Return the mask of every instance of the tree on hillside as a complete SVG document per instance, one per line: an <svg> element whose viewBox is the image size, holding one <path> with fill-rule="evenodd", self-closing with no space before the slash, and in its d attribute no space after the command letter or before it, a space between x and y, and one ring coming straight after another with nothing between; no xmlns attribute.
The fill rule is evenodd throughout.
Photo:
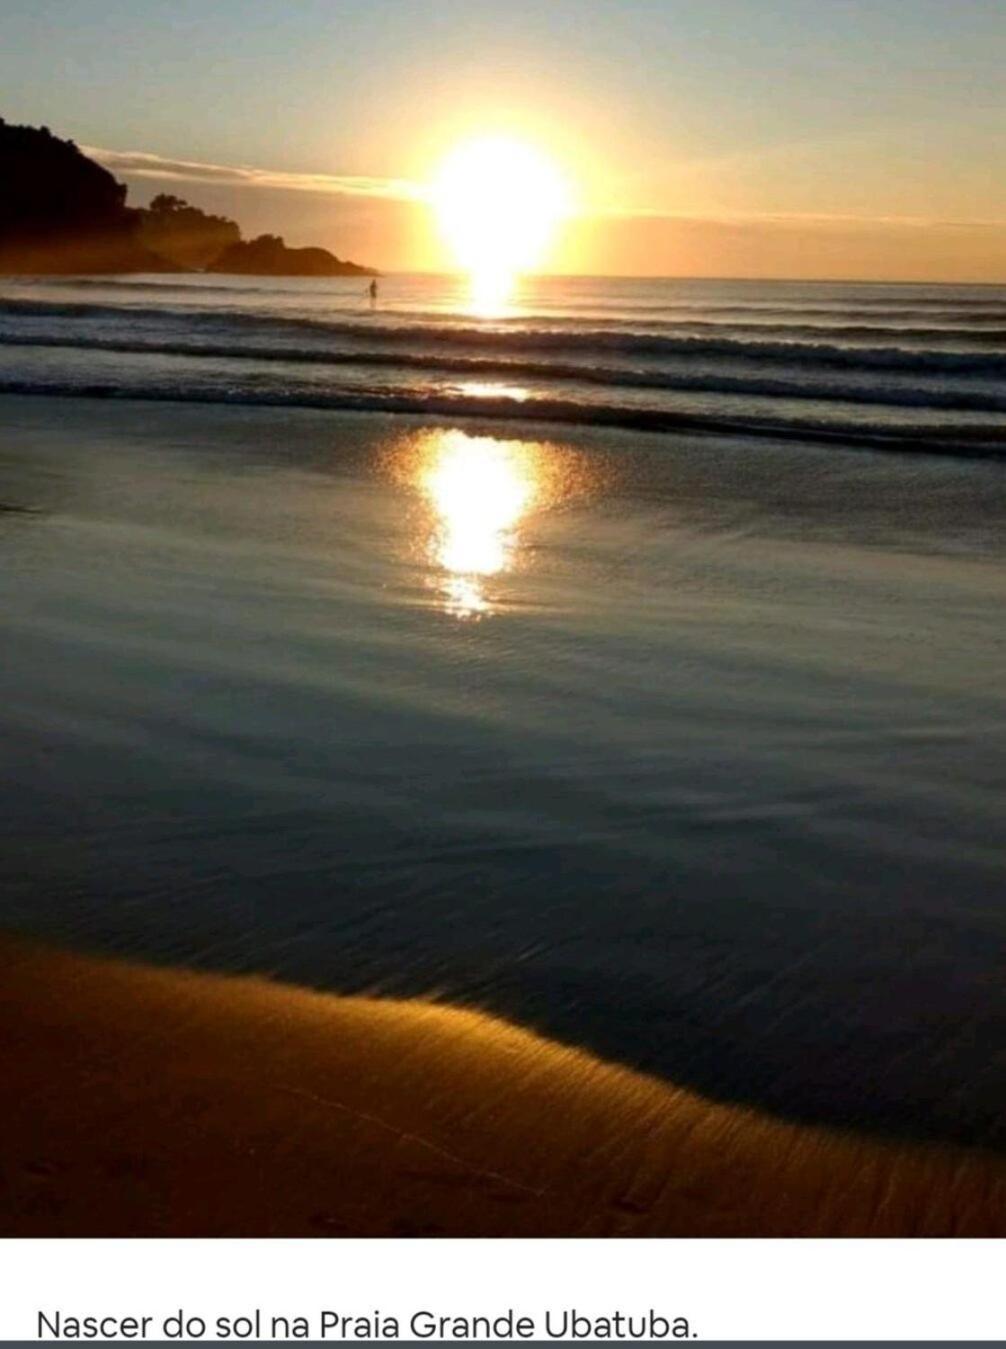
<svg viewBox="0 0 1006 1349"><path fill-rule="evenodd" d="M163 193L154 197L147 209L141 212L141 237L146 245L163 256L183 267L204 268L227 248L241 241L240 227L234 221L226 217L207 213L174 195Z"/></svg>

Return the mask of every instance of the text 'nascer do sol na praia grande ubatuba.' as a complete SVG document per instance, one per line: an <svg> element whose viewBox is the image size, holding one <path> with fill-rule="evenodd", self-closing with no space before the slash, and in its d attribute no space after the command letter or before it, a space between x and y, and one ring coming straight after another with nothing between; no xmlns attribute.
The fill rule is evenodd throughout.
<svg viewBox="0 0 1006 1349"><path fill-rule="evenodd" d="M256 1309L244 1314L207 1317L182 1309L167 1315L77 1315L60 1310L38 1311L36 1333L40 1340L317 1340L455 1340L459 1341L560 1339L659 1340L693 1339L699 1337L687 1317L649 1309L586 1314L570 1306L528 1315L512 1308L485 1315L456 1315L422 1308L403 1317L376 1311L359 1314L322 1310L309 1315L276 1315Z"/></svg>

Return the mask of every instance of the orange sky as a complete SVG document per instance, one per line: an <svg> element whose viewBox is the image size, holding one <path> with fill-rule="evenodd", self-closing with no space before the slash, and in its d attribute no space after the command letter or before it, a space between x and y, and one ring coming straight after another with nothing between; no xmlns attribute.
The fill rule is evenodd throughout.
<svg viewBox="0 0 1006 1349"><path fill-rule="evenodd" d="M1006 5L1000 0L548 0L339 0L301 0L290 6L267 0L134 1L129 7L79 0L52 25L39 4L13 0L5 10L0 80L7 119L45 125L90 147L129 185L134 203L166 190L237 217L247 234L269 231L386 269L442 269L453 265L416 193L459 137L498 132L522 136L551 155L576 185L579 208L543 265L552 271L640 274L1006 281Z"/></svg>
<svg viewBox="0 0 1006 1349"><path fill-rule="evenodd" d="M587 202L559 227L542 269L575 274L674 275L970 281L1006 281L1006 223L993 219L946 219L908 215L879 216L801 212L759 213L750 211L697 213L606 208ZM94 152L131 186L130 201L142 202L158 191L172 191L204 207L236 216L248 234L266 231L285 233L292 243L328 246L342 256L373 263L386 270L449 270L453 262L441 239L434 214L424 202L407 199L412 186L376 184L348 192L338 183L291 187L264 171L254 185L229 178L233 170L207 165L197 173L180 166L149 164L137 174L135 157L98 148Z"/></svg>

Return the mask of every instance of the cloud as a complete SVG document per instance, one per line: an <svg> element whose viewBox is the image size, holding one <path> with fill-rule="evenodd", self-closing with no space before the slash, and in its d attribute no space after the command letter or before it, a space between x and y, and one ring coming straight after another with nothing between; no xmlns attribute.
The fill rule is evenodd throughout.
<svg viewBox="0 0 1006 1349"><path fill-rule="evenodd" d="M629 208L603 208L591 214L612 220L643 220L670 224L730 227L794 227L803 228L824 227L875 229L902 228L906 229L991 230L1006 230L1006 219L959 219L898 215L867 216L854 214L798 212L747 212L708 214L697 214L693 212L672 212L657 208Z"/></svg>
<svg viewBox="0 0 1006 1349"><path fill-rule="evenodd" d="M561 271L588 274L727 276L895 280L1002 281L1006 267L1006 221L987 217L968 219L917 215L707 210L677 211L644 205L616 207L598 204L586 207L568 221L553 264ZM117 151L85 146L84 151L145 195L142 184L188 184L197 205L239 218L247 235L284 232L296 244L317 244L388 270L436 269L446 265L422 184L405 179L358 175L306 174L178 159L142 151Z"/></svg>
<svg viewBox="0 0 1006 1349"><path fill-rule="evenodd" d="M675 215L658 212L609 214L571 222L563 252L563 269L584 273L762 278L982 282L1002 280L1006 266L1006 225L989 219L943 220L908 216L799 214L708 216Z"/></svg>
<svg viewBox="0 0 1006 1349"><path fill-rule="evenodd" d="M295 173L243 166L228 166L170 158L144 151L118 151L92 146L81 146L82 151L113 172L134 177L217 186L239 187L294 192L305 192L328 196L373 198L395 201L414 201L423 199L423 186L408 180L372 176Z"/></svg>
<svg viewBox="0 0 1006 1349"><path fill-rule="evenodd" d="M422 202L428 198L423 185L407 179L360 175L316 174L298 173L245 166L230 166L171 158L144 151L119 151L93 146L80 146L83 151L113 172L137 178L220 186L309 193L323 196L362 198L401 202ZM802 228L997 230L1006 229L1006 219L946 219L914 216L784 212L739 212L701 213L629 206L583 210L582 215L599 219L653 221L683 226Z"/></svg>

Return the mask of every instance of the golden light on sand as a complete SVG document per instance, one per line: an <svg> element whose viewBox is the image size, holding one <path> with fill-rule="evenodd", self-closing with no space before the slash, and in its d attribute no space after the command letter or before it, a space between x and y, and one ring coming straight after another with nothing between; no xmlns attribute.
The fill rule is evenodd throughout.
<svg viewBox="0 0 1006 1349"><path fill-rule="evenodd" d="M491 313L504 306L519 275L541 266L561 219L569 212L571 199L568 185L554 163L541 151L521 140L503 136L487 136L463 142L447 155L433 181L431 198L442 237L456 263L470 278L472 305L478 312Z"/></svg>

